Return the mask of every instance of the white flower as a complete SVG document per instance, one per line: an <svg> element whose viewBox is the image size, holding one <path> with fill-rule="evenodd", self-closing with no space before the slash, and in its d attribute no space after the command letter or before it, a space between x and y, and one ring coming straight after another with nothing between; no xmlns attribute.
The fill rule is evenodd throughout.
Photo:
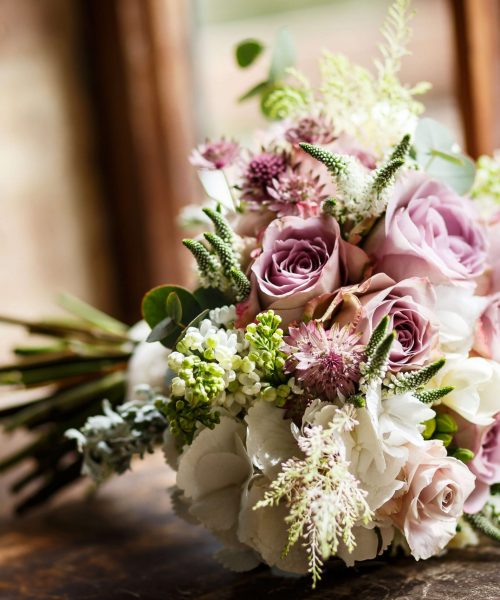
<svg viewBox="0 0 500 600"><path fill-rule="evenodd" d="M470 422L484 426L492 423L494 415L500 411L500 366L497 362L479 357L449 360L437 374L431 383L433 387L453 386L453 390L442 399L442 403L455 411Z"/></svg>
<svg viewBox="0 0 500 600"><path fill-rule="evenodd" d="M396 394L383 399L381 385L371 385L366 393L367 407L357 410L358 426L345 439L348 457L351 462L351 471L360 481L362 486L368 493L368 503L374 511L387 501L402 487L403 482L397 478L408 457L407 442L420 446L423 442L423 422L435 416L435 412L417 399L412 393Z"/></svg>
<svg viewBox="0 0 500 600"><path fill-rule="evenodd" d="M158 342L150 343L142 341L136 347L128 364L127 377L127 401L131 401L134 397L135 390L138 385L145 384L158 391L164 392L166 388L166 383L167 363L170 351ZM136 340L139 336L145 339L151 329L143 322L141 322L134 327L135 331L134 335Z"/></svg>
<svg viewBox="0 0 500 600"><path fill-rule="evenodd" d="M304 547L298 543L293 545L286 557L282 559L282 552L288 542L288 527L284 520L288 514L288 510L285 504L281 503L277 506L260 508L254 511L254 506L264 498L264 494L269 488L270 481L264 476L257 476L250 484L248 494L245 495L239 522L238 539L259 553L265 563L270 566L275 566L284 571L293 573L304 574L308 571L307 555Z"/></svg>
<svg viewBox="0 0 500 600"><path fill-rule="evenodd" d="M176 485L190 502L189 512L208 529L225 536L229 539L233 538L236 530L242 494L252 474L252 465L244 447L245 433L245 426L229 417L223 416L214 429L204 429L195 437L192 444L186 448L180 457Z"/></svg>
<svg viewBox="0 0 500 600"><path fill-rule="evenodd" d="M280 471L281 463L294 456L298 456L301 454L296 440L291 432L291 419L284 419L284 410L264 401L259 401L250 408L245 420L248 425L247 444L247 452L254 465L264 473L269 479L274 479Z"/></svg>
<svg viewBox="0 0 500 600"><path fill-rule="evenodd" d="M435 411L427 405L419 401L412 392L408 392L397 394L392 394L383 399L380 385L370 387L367 393L367 408L374 423L378 423L378 432L384 444L385 450L390 453L399 452L397 449L409 442L417 446L423 444L422 433L424 429L423 423L435 416Z"/></svg>
<svg viewBox="0 0 500 600"><path fill-rule="evenodd" d="M473 289L441 285L435 287L437 301L436 310L436 315L439 322L439 336L441 349L447 358L457 358L461 356L467 356L473 344L476 324L480 315L486 307L487 299L483 297L474 296Z"/></svg>
<svg viewBox="0 0 500 600"><path fill-rule="evenodd" d="M236 316L236 307L233 305L226 306L220 307L214 309L209 312L209 318L211 322L217 325L226 327L234 323Z"/></svg>
<svg viewBox="0 0 500 600"><path fill-rule="evenodd" d="M355 562L373 559L384 552L393 540L395 530L392 525L385 523L379 523L372 521L366 525L364 524L355 527L353 531L356 541L356 545L351 553L343 543L340 544L336 555L343 560L348 567L354 566ZM378 528L378 535L375 529Z"/></svg>

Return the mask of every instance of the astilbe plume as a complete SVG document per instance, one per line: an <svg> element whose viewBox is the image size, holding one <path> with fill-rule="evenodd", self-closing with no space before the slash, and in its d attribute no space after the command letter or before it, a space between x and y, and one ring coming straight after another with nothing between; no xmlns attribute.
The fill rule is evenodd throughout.
<svg viewBox="0 0 500 600"><path fill-rule="evenodd" d="M359 343L360 335L351 332L348 326L340 328L338 324L334 324L330 330L325 330L321 322L311 321L307 323L301 323L296 327L289 327L289 335L285 340L284 351L288 356L285 366L286 372L293 373L301 386L308 392L313 395L323 396L332 401L341 396L345 398L353 393L361 375L360 370L360 364L364 359L364 346Z"/></svg>
<svg viewBox="0 0 500 600"><path fill-rule="evenodd" d="M360 488L357 480L349 470L349 463L343 458L341 434L352 430L358 424L354 418L356 408L348 404L343 408L338 410L327 428L316 426L306 427L303 433L298 439L298 444L305 457L301 459L293 458L283 463L280 473L270 486L263 499L253 509L277 505L284 500L289 508L289 513L285 520L289 527L287 544L283 551L285 557L293 545L303 538L308 558L309 570L313 578L313 588L320 578L322 566L325 560L336 554L341 541L351 553L357 545L352 528L361 521L368 523L372 518L372 513L366 501L366 492Z"/></svg>

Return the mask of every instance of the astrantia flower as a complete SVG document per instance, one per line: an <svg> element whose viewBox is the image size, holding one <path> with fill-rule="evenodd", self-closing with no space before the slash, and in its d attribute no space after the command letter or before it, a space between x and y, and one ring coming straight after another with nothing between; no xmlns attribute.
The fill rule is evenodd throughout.
<svg viewBox="0 0 500 600"><path fill-rule="evenodd" d="M289 168L277 178L273 179L272 184L266 189L271 199L265 202L266 205L271 211L276 212L278 217L289 216L298 216L305 218L319 215L321 203L327 196L324 192L324 184L321 183L319 175L315 175L312 171L304 172L300 170L300 165L297 165L292 168Z"/></svg>
<svg viewBox="0 0 500 600"><path fill-rule="evenodd" d="M233 164L239 154L239 145L235 142L223 139L212 142L207 142L198 146L191 154L190 159L191 164L198 169L213 170L220 170Z"/></svg>
<svg viewBox="0 0 500 600"><path fill-rule="evenodd" d="M268 188L273 185L273 180L279 177L287 169L287 163L284 155L270 152L263 152L252 157L244 170L241 188L243 200L259 202L269 199Z"/></svg>
<svg viewBox="0 0 500 600"><path fill-rule="evenodd" d="M296 327L289 327L290 334L286 339L285 351L289 356L286 363L285 368L288 373L294 373L297 380L305 389L313 394L324 395L329 401L337 398L339 394L345 397L353 393L355 388L355 383L360 379L360 370L359 366L364 356L364 346L359 344L359 335L351 333L348 327L339 328L336 324L327 332L321 324L314 320L307 323L301 323Z"/></svg>
<svg viewBox="0 0 500 600"><path fill-rule="evenodd" d="M308 115L301 118L286 130L285 137L290 143L295 144L302 142L306 142L312 144L326 145L334 141L335 137L333 131L333 126L330 120L325 115L312 116Z"/></svg>

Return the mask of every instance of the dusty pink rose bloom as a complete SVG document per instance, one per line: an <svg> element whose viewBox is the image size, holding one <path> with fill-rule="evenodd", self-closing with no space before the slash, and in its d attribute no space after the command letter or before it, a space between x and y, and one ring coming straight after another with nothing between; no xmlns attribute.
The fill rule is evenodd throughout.
<svg viewBox="0 0 500 600"><path fill-rule="evenodd" d="M488 499L490 486L496 483L500 483L500 411L491 425L485 427L476 425L465 420L453 412L453 417L457 422L459 428L453 439L457 446L467 448L473 451L475 455L473 460L466 464L476 477L476 482L474 491L468 498L465 504L465 512L474 513L480 511Z"/></svg>
<svg viewBox="0 0 500 600"><path fill-rule="evenodd" d="M449 187L431 179L425 173L411 172L399 180L395 185L385 218L368 239L365 247L366 251L376 259L375 270L386 274L398 281L411 275L428 277L432 283L469 283L486 271L487 243L485 232L480 224L472 202L459 196Z"/></svg>
<svg viewBox="0 0 500 600"><path fill-rule="evenodd" d="M478 320L476 328L476 334L473 348L476 353L486 358L492 359L500 362L500 292L498 292L489 297L489 301L485 309Z"/></svg>
<svg viewBox="0 0 500 600"><path fill-rule="evenodd" d="M355 330L361 333L360 343L366 344L375 328L385 315L390 316L390 327L396 331L397 337L389 358L391 370L396 371L405 368L421 366L427 362L438 341L438 327L434 314L436 300L434 289L426 278L413 277L397 283L386 275L378 273L360 284L343 288L333 295L316 298L308 304L305 311L307 316L321 319L327 323L335 322L341 325L352 324Z"/></svg>
<svg viewBox="0 0 500 600"><path fill-rule="evenodd" d="M256 259L251 268L252 291L249 300L238 306L239 324L248 323L262 310L273 309L283 318L284 326L301 317L306 303L316 296L328 292L333 292L346 283L360 280L367 262L367 257L363 250L342 240L338 223L328 215L303 219L296 217L286 217L273 221L265 231L262 242L262 252Z"/></svg>
<svg viewBox="0 0 500 600"><path fill-rule="evenodd" d="M394 522L404 533L412 554L417 560L429 558L443 549L456 533L457 520L463 513L464 503L474 488L474 476L463 462L447 456L446 450L441 442L431 440L420 446L411 446L408 462L404 468L404 475L407 483L401 496L391 503L396 509L391 515Z"/></svg>
<svg viewBox="0 0 500 600"><path fill-rule="evenodd" d="M488 252L489 264L491 267L490 292L493 293L500 292L500 210L492 219L488 225L487 230L489 242L489 254Z"/></svg>

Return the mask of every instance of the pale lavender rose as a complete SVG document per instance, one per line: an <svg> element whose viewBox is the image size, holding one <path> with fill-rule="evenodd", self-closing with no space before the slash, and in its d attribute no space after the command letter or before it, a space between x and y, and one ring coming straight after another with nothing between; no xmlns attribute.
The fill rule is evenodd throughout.
<svg viewBox="0 0 500 600"><path fill-rule="evenodd" d="M205 170L220 170L232 165L239 156L240 149L238 143L223 139L217 141L204 143L200 145L192 151L189 160L194 167Z"/></svg>
<svg viewBox="0 0 500 600"><path fill-rule="evenodd" d="M396 338L389 359L390 368L394 371L421 366L427 362L438 342L438 325L434 314L436 299L433 287L427 279L415 277L409 278L397 283L385 274L378 273L359 284L341 289L326 302L326 297L320 297L311 301L306 308L306 316L322 320L327 324L335 322L342 326L351 324L355 330L361 333L360 343L367 344L375 328L386 314L390 317L390 327L396 331Z"/></svg>
<svg viewBox="0 0 500 600"><path fill-rule="evenodd" d="M303 219L296 217L286 217L273 221L266 230L262 242L262 252L256 259L251 268L252 291L249 300L238 306L239 324L251 322L258 312L265 309L273 309L283 318L284 326L301 317L306 303L317 295L332 292L349 282L360 281L367 262L367 257L363 250L344 241L341 237L338 223L330 216Z"/></svg>
<svg viewBox="0 0 500 600"><path fill-rule="evenodd" d="M491 270L490 292L493 293L500 292L500 211L496 213L488 224L487 229L489 244L489 263Z"/></svg>
<svg viewBox="0 0 500 600"><path fill-rule="evenodd" d="M475 490L468 498L465 504L465 511L469 513L475 513L481 510L489 497L491 485L500 483L500 412L496 415L494 423L485 427L473 424L453 412L453 417L459 426L453 442L459 447L467 448L474 452L474 459L466 464L476 478Z"/></svg>
<svg viewBox="0 0 500 600"><path fill-rule="evenodd" d="M477 321L476 332L473 349L476 353L484 357L500 362L500 292L498 292L489 297L487 306Z"/></svg>
<svg viewBox="0 0 500 600"><path fill-rule="evenodd" d="M433 440L425 443L421 446L411 446L409 454L409 459L403 470L406 484L403 494L390 502L393 507L391 516L394 522L404 533L412 554L417 560L429 558L441 551L454 536L458 519L463 514L464 504L474 488L474 476L463 462L448 456L446 450L441 442Z"/></svg>
<svg viewBox="0 0 500 600"><path fill-rule="evenodd" d="M487 239L471 201L459 196L449 187L431 179L425 173L411 172L399 180L395 185L385 218L372 234L365 245L366 251L376 259L375 270L387 274L397 280L412 276L426 276L434 283L468 283L477 278L485 271L487 255Z"/></svg>

